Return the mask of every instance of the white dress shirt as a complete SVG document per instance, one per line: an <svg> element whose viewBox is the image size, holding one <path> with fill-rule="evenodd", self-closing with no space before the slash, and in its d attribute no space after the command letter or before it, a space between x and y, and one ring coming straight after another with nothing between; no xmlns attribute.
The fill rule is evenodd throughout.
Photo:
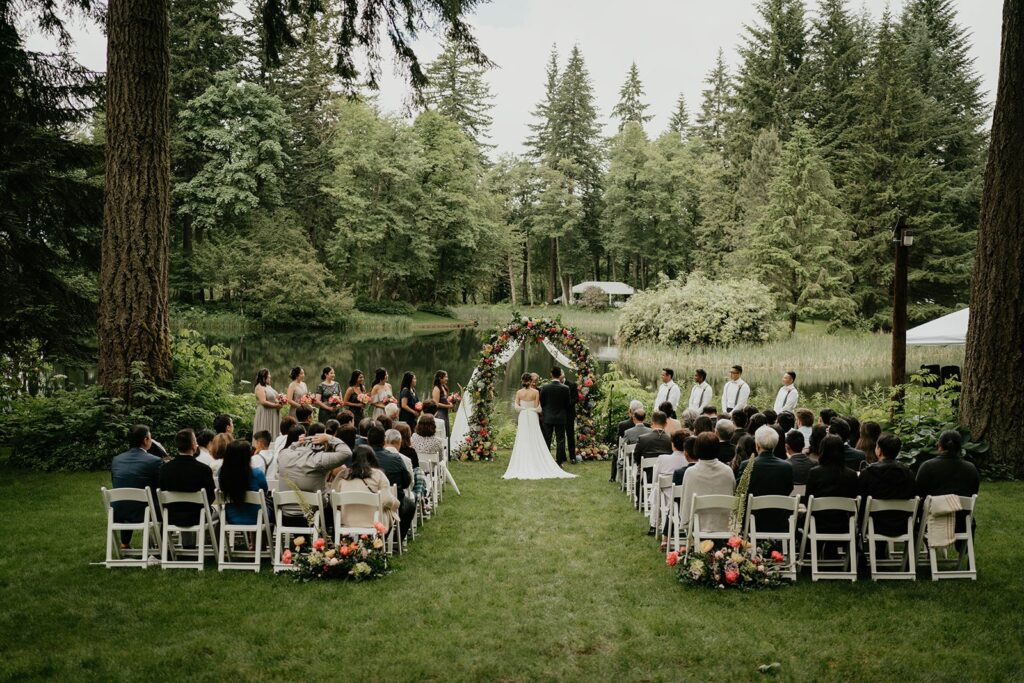
<svg viewBox="0 0 1024 683"><path fill-rule="evenodd" d="M774 411L778 414L785 411L794 412L796 408L799 393L794 384L781 387L777 395L774 405Z"/></svg>
<svg viewBox="0 0 1024 683"><path fill-rule="evenodd" d="M196 460L208 466L212 471L215 478L219 477L219 471L224 461L214 459L208 449L200 447L199 452L196 456Z"/></svg>
<svg viewBox="0 0 1024 683"><path fill-rule="evenodd" d="M736 409L743 408L747 405L750 393L750 386L741 378L735 380L731 380L726 383L723 389L722 402L722 408L724 412L730 413Z"/></svg>
<svg viewBox="0 0 1024 683"><path fill-rule="evenodd" d="M713 389L707 381L696 384L692 388L688 403L688 408L700 412L704 407L713 403Z"/></svg>
<svg viewBox="0 0 1024 683"><path fill-rule="evenodd" d="M676 410L679 403L680 395L680 388L671 380L668 382L662 383L658 390L653 408L657 411L662 403L667 401L672 404L673 410Z"/></svg>
<svg viewBox="0 0 1024 683"><path fill-rule="evenodd" d="M267 479L277 479L277 469L276 455L272 449L265 449L256 454L251 457L250 466L253 468L258 468L263 470Z"/></svg>

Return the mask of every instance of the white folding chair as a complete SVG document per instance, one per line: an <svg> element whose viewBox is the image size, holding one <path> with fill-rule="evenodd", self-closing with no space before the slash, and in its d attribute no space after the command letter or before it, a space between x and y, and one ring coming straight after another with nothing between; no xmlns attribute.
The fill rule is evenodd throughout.
<svg viewBox="0 0 1024 683"><path fill-rule="evenodd" d="M623 451L625 444L625 437L619 437L618 439L614 456L616 459L616 468L615 481L621 485L624 476L623 459Z"/></svg>
<svg viewBox="0 0 1024 683"><path fill-rule="evenodd" d="M692 549L698 547L703 540L727 540L734 535L730 530L713 530L709 528L701 529L701 519L708 513L713 512L724 514L726 518L731 514L735 500L733 495L701 495L693 494L687 532L687 550L685 555L687 559Z"/></svg>
<svg viewBox="0 0 1024 683"><path fill-rule="evenodd" d="M823 579L833 579L857 581L857 555L856 551L857 529L857 514L861 498L831 497L818 497L810 496L807 503L807 509L803 537L801 541L800 559L803 563L808 542L810 545L811 573L812 581ZM848 513L848 526L846 531L835 533L818 532L815 514L828 511ZM826 559L819 556L819 543L832 542L842 544L840 550L845 550L844 557L837 559ZM827 567L839 567L834 571L821 571Z"/></svg>
<svg viewBox="0 0 1024 683"><path fill-rule="evenodd" d="M671 500L667 503L662 499L666 492L671 499L671 490L673 486L671 474L663 474L658 476L655 486L652 492L653 503L651 506L651 519L655 522L653 525L656 529L659 536L662 532L668 515L671 508Z"/></svg>
<svg viewBox="0 0 1024 683"><path fill-rule="evenodd" d="M869 496L866 501L862 523L861 535L867 552L872 580L893 579L916 580L916 556L914 532L914 523L919 502L919 496L909 500L880 500ZM874 514L881 512L907 512L906 532L893 536L876 533ZM889 558L878 558L877 543L887 543ZM895 570L881 571L879 567L895 567ZM904 544L902 550L898 551L895 546L900 543Z"/></svg>
<svg viewBox="0 0 1024 683"><path fill-rule="evenodd" d="M683 485L673 485L668 513L668 529L669 543L667 549L669 551L679 551L682 546L681 543L685 536L685 530L681 528L681 518Z"/></svg>
<svg viewBox="0 0 1024 683"><path fill-rule="evenodd" d="M777 542L782 547L780 551L785 557L784 564L777 568L778 574L784 578L795 581L797 577L797 545L796 534L798 519L799 498L790 496L768 495L757 496L748 495L745 524L748 538L751 544L751 555L761 552L760 543L767 542ZM789 513L787 529L783 531L758 531L756 521L756 517L753 513L762 510L780 510Z"/></svg>
<svg viewBox="0 0 1024 683"><path fill-rule="evenodd" d="M636 447L636 443L624 445L622 451L622 459L620 462L620 471L622 475L621 482L621 489L629 494L631 502L635 497L635 492L632 483L635 482L635 476L633 456Z"/></svg>
<svg viewBox="0 0 1024 683"><path fill-rule="evenodd" d="M332 510L334 523L334 532L333 539L336 546L340 544L341 536L348 536L354 538L364 534L375 538L380 535L376 528L372 525L368 527L357 527L344 525L344 515L343 506L359 506L373 508L373 523L382 522L383 518L383 511L380 494L367 491L359 491L355 492L331 492L330 497L330 505Z"/></svg>
<svg viewBox="0 0 1024 683"><path fill-rule="evenodd" d="M391 531L388 535L388 554L393 555L397 546L397 554L404 554L407 541L403 542L400 530L400 522L396 522L391 525ZM396 500L399 499L397 485L392 484L390 488L391 494ZM407 495L412 495L411 491L407 491Z"/></svg>
<svg viewBox="0 0 1024 683"><path fill-rule="evenodd" d="M220 530L218 548L218 570L239 569L259 572L264 554L269 557L273 548L270 530L270 520L263 491L247 491L243 503L258 506L255 524L228 524L227 509L228 502L222 491L217 490L215 503L220 519ZM241 534L246 547L242 549L236 549L236 534ZM249 533L253 536L253 549L249 551ZM236 561L236 557L246 559L247 561Z"/></svg>
<svg viewBox="0 0 1024 683"><path fill-rule="evenodd" d="M218 552L216 527L218 521L212 512L205 491L189 492L162 491L158 488L157 493L162 516L161 563L162 568L188 568L203 571L207 552L216 557ZM170 524L167 505L186 503L200 506L197 524L185 526ZM194 536L196 544L194 548L185 546L185 538ZM190 556L195 556L192 560L181 559Z"/></svg>
<svg viewBox="0 0 1024 683"><path fill-rule="evenodd" d="M954 534L954 545L943 548L933 548L928 543L928 521L932 504L932 496L926 497L922 505L922 518L917 539L918 552L927 555L932 580L963 578L977 580L976 562L972 527L977 498L977 493L969 497L960 496L961 511L966 513L965 530ZM949 549L958 543L964 544L965 550L956 550L956 557L949 557ZM968 567L964 569L965 559Z"/></svg>
<svg viewBox="0 0 1024 683"><path fill-rule="evenodd" d="M443 453L433 452L418 453L421 468L422 468L427 479L429 489L428 493L432 509L430 513L423 514L425 518L429 518L435 514L438 508L439 496L439 490L444 477L441 468L443 457Z"/></svg>
<svg viewBox="0 0 1024 683"><path fill-rule="evenodd" d="M275 518L273 563L275 572L291 570L294 566L284 564L282 560L283 554L293 537L304 536L309 543L323 536L323 497L321 491L312 492L289 490L281 490L274 493L273 500ZM307 519L307 524L293 526L284 524L285 511L281 508L286 505L298 505L301 509L303 505L309 509L312 519L312 524Z"/></svg>
<svg viewBox="0 0 1024 683"><path fill-rule="evenodd" d="M654 480L654 474L657 463L657 456L642 458L639 469L640 485L638 508L645 517L649 517L651 509L651 498L652 492L657 484Z"/></svg>
<svg viewBox="0 0 1024 683"><path fill-rule="evenodd" d="M151 558L154 562L160 557L160 529L150 487L141 488L121 488L109 489L101 486L101 494L107 513L106 550L105 567L110 568L120 566L140 567L145 568L149 566ZM143 520L137 523L129 522L116 522L113 504L122 502L144 503ZM140 548L121 548L120 531L142 532L142 543Z"/></svg>

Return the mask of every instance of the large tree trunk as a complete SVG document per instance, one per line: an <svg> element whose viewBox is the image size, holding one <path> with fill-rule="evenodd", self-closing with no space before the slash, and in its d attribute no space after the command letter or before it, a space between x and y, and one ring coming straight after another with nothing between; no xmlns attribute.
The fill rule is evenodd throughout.
<svg viewBox="0 0 1024 683"><path fill-rule="evenodd" d="M132 362L141 361L147 376L160 382L171 375L168 316L169 197L170 183L169 144L169 33L167 0L110 0L108 7L107 91L106 111L107 119L104 211L98 323L99 358L98 380L107 392L126 397L128 387L119 381L128 376Z"/></svg>
<svg viewBox="0 0 1024 683"><path fill-rule="evenodd" d="M530 252L530 245L528 236L524 242L524 297L530 306L534 305L534 295L533 291Z"/></svg>
<svg viewBox="0 0 1024 683"><path fill-rule="evenodd" d="M1018 477L1024 476L1024 421L1020 417L1017 401L1011 400L1013 389L1024 384L1024 213L1024 0L1006 0L1004 4L1000 68L980 217L976 256L971 282L970 311L960 415L962 423L970 430L974 438L987 440L991 448L993 461L1010 467Z"/></svg>
<svg viewBox="0 0 1024 683"><path fill-rule="evenodd" d="M553 303L556 297L558 278L557 274L558 268L557 243L557 238L551 238L549 248L548 288L548 303Z"/></svg>

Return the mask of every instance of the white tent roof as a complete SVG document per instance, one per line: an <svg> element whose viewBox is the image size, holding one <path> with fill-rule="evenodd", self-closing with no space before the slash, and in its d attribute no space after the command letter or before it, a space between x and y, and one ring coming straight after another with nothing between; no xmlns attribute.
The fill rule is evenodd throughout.
<svg viewBox="0 0 1024 683"><path fill-rule="evenodd" d="M906 340L908 345L960 345L965 344L968 325L969 309L966 308L946 315L911 329L907 331Z"/></svg>
<svg viewBox="0 0 1024 683"><path fill-rule="evenodd" d="M625 283L619 282L591 281L579 283L571 289L573 294L581 294L590 288L596 288L608 295L631 295L635 293L635 289Z"/></svg>

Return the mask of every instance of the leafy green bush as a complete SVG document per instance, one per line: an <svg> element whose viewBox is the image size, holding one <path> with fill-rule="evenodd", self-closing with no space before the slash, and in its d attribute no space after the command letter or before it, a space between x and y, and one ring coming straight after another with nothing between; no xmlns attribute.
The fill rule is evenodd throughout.
<svg viewBox="0 0 1024 683"><path fill-rule="evenodd" d="M596 287L588 287L581 295L577 305L585 309L600 311L605 310L609 307L607 295Z"/></svg>
<svg viewBox="0 0 1024 683"><path fill-rule="evenodd" d="M455 319L457 318L456 314L452 308L441 304L425 303L416 306L416 310L446 318Z"/></svg>
<svg viewBox="0 0 1024 683"><path fill-rule="evenodd" d="M673 345L704 345L715 346L741 342L763 342L769 339L775 324L776 313L773 298L762 285L753 280L740 279L713 281L700 274L692 274L684 282L677 280L667 281L652 289L635 294L622 309L617 337L625 344L649 342Z"/></svg>
<svg viewBox="0 0 1024 683"><path fill-rule="evenodd" d="M198 429L211 426L215 415L222 413L231 414L235 421L235 433L241 436L250 433L255 409L253 396L233 394L232 368L228 348L221 346L206 347L197 332L185 331L175 336L172 342L173 377L169 387L159 387L143 377L140 366L136 365L130 378L131 399L128 403L107 397L98 386L67 390L57 390L50 396L21 396L11 402L10 412L0 415L0 436L11 449L10 465L45 470L82 470L107 468L113 456L126 450L125 433L132 424L148 424L154 437L168 448L173 448L173 435L183 427Z"/></svg>
<svg viewBox="0 0 1024 683"><path fill-rule="evenodd" d="M601 394L594 411L595 425L598 439L612 445L617 443L617 424L628 417L629 403L634 399L642 401L648 411L652 410L655 393L644 388L636 378L622 372L613 364L600 380Z"/></svg>
<svg viewBox="0 0 1024 683"><path fill-rule="evenodd" d="M409 316L416 312L416 308L410 304L403 301L389 301L385 300L375 301L361 297L356 300L356 305L357 310L368 313Z"/></svg>

